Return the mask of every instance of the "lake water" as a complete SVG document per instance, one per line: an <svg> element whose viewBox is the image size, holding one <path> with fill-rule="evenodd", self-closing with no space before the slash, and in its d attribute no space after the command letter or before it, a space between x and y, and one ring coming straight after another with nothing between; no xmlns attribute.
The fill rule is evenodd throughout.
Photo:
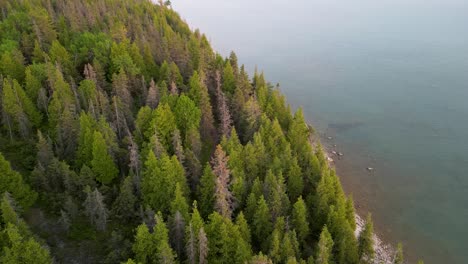
<svg viewBox="0 0 468 264"><path fill-rule="evenodd" d="M252 72L255 66L264 71L268 80L278 82L293 107L303 106L307 119L322 133L324 145L335 145L345 155L336 164L347 193L352 193L361 213L372 212L377 231L388 242L402 241L412 262L421 257L426 263L468 263L468 1L416 0L349 1L327 0L265 1L173 0L173 6L190 24L207 34L216 50L227 57L230 50L235 50L240 60ZM365 167L375 167L374 173L367 172Z"/></svg>

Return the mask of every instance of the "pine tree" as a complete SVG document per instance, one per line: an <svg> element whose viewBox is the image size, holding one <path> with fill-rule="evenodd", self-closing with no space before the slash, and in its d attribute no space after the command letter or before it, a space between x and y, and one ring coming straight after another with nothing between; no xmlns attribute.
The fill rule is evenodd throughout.
<svg viewBox="0 0 468 264"><path fill-rule="evenodd" d="M169 241L168 230L163 220L161 213L160 212L155 216L156 224L155 229L153 234L156 245L157 257L157 263L168 264L175 263L175 255L170 246Z"/></svg>
<svg viewBox="0 0 468 264"><path fill-rule="evenodd" d="M293 201L297 200L298 197L303 193L304 187L304 182L302 176L302 172L296 157L294 157L289 166L287 173L287 188L290 200Z"/></svg>
<svg viewBox="0 0 468 264"><path fill-rule="evenodd" d="M39 126L42 117L41 116L34 105L16 80L10 81L12 80L4 79L3 83L2 96L2 108L5 114L6 114L15 122L8 125L7 126L11 135L14 131L18 131L23 138L29 137L33 126Z"/></svg>
<svg viewBox="0 0 468 264"><path fill-rule="evenodd" d="M125 221L130 220L134 218L136 213L135 209L137 198L134 193L133 180L131 176L127 176L123 181L121 185L119 194L115 200L112 207L112 211L115 216Z"/></svg>
<svg viewBox="0 0 468 264"><path fill-rule="evenodd" d="M253 232L255 240L257 245L261 245L262 250L266 252L266 246L268 242L265 238L267 238L272 230L271 215L267 204L262 194L257 202L257 206L256 211L253 217Z"/></svg>
<svg viewBox="0 0 468 264"><path fill-rule="evenodd" d="M173 215L170 221L170 240L172 247L173 248L174 248L176 253L179 258L183 258L184 254L184 248L185 224L185 220L181 213L177 210Z"/></svg>
<svg viewBox="0 0 468 264"><path fill-rule="evenodd" d="M158 251L157 247L156 238L150 233L148 228L145 224L141 224L136 228L135 242L133 245L132 249L135 255L136 261L139 263L156 263Z"/></svg>
<svg viewBox="0 0 468 264"><path fill-rule="evenodd" d="M108 211L104 202L104 198L100 192L96 188L93 192L88 186L85 192L86 192L86 199L83 204L85 210L85 214L89 219L90 222L95 226L97 230L101 231L105 231L108 219Z"/></svg>
<svg viewBox="0 0 468 264"><path fill-rule="evenodd" d="M68 215L65 211L61 210L60 211L60 217L58 221L58 222L65 232L68 232L70 228L71 224L71 221Z"/></svg>
<svg viewBox="0 0 468 264"><path fill-rule="evenodd" d="M19 215L17 211L22 208L17 205L15 201L7 191L3 195L0 205L1 216L0 221L2 223L5 225L11 224L17 227L20 234L24 236L30 236L31 234L30 230L26 223Z"/></svg>
<svg viewBox="0 0 468 264"><path fill-rule="evenodd" d="M0 152L0 193L9 192L14 199L18 202L22 209L26 210L34 203L37 198L37 193L32 190L23 180L23 178L20 173L17 172L12 169L10 164Z"/></svg>
<svg viewBox="0 0 468 264"><path fill-rule="evenodd" d="M34 238L30 237L31 238L24 237L20 234L16 226L9 224L5 228L6 237L5 241L8 245L8 247L4 247L2 256L0 258L1 263L9 264L24 263L29 263L48 264L52 262L49 251L45 248L40 245Z"/></svg>
<svg viewBox="0 0 468 264"><path fill-rule="evenodd" d="M201 71L200 75L195 71L189 81L190 88L188 96L193 100L200 109L201 113L200 132L203 138L207 140L213 137L214 127L214 119L211 105L207 87L203 82L203 78L204 74Z"/></svg>
<svg viewBox="0 0 468 264"><path fill-rule="evenodd" d="M223 91L227 93L232 95L234 92L236 88L235 78L233 69L231 64L228 60L225 64L223 74L223 83L222 88L223 86Z"/></svg>
<svg viewBox="0 0 468 264"><path fill-rule="evenodd" d="M38 141L36 145L37 151L37 164L42 168L47 168L54 157L54 155L51 142L49 138L44 137L42 133L39 130L37 134L38 138Z"/></svg>
<svg viewBox="0 0 468 264"><path fill-rule="evenodd" d="M200 183L198 190L198 198L200 202L200 208L202 215L207 216L212 212L214 207L215 201L215 197L213 194L215 193L216 177L213 172L210 165L208 163L205 167L204 172L201 178Z"/></svg>
<svg viewBox="0 0 468 264"><path fill-rule="evenodd" d="M334 244L331 236L326 226L325 225L321 233L317 248L316 254L315 263L320 264L326 264L333 263L332 256L332 249Z"/></svg>
<svg viewBox="0 0 468 264"><path fill-rule="evenodd" d="M156 109L153 115L153 119L151 121L151 130L156 132L159 139L161 143L165 148L167 150L171 149L173 132L176 128L176 120L168 104L164 103L159 105ZM151 136L154 133L150 133Z"/></svg>
<svg viewBox="0 0 468 264"><path fill-rule="evenodd" d="M186 198L185 198L179 183L176 183L174 194L174 199L171 204L171 214L174 215L178 212L179 212L184 220L184 221L188 219L189 219L189 206L188 206Z"/></svg>
<svg viewBox="0 0 468 264"><path fill-rule="evenodd" d="M188 131L192 128L198 129L200 124L201 112L199 108L195 104L187 95L182 95L178 97L175 107L174 112L176 119L177 125L181 132L182 137L184 138Z"/></svg>
<svg viewBox="0 0 468 264"><path fill-rule="evenodd" d="M174 153L178 159L181 164L184 164L186 159L185 156L180 133L178 129L175 129L174 133L173 131L172 144L172 148L174 151Z"/></svg>
<svg viewBox="0 0 468 264"><path fill-rule="evenodd" d="M218 145L215 152L211 162L213 167L213 172L216 177L215 192L215 208L223 217L230 218L232 213L232 195L229 189L230 183L230 171L227 164L229 159L226 155L221 146L222 145Z"/></svg>
<svg viewBox="0 0 468 264"><path fill-rule="evenodd" d="M197 257L198 253L197 244L197 237L196 237L194 232L192 223L189 223L188 227L186 229L187 234L186 235L186 249L187 261L189 264L193 264L197 263Z"/></svg>
<svg viewBox="0 0 468 264"><path fill-rule="evenodd" d="M160 94L159 87L157 87L153 79L151 79L150 86L148 90L148 94L146 100L146 105L152 109L155 109L158 105L160 98Z"/></svg>
<svg viewBox="0 0 468 264"><path fill-rule="evenodd" d="M368 263L373 263L374 253L375 255L373 244L373 225L370 213L367 217L365 225L361 232L360 232L358 240L358 250L360 261L365 264Z"/></svg>
<svg viewBox="0 0 468 264"><path fill-rule="evenodd" d="M222 136L229 137L231 130L232 124L232 120L231 116L226 97L224 93L221 89L221 77L218 71L216 73L216 90L218 117L220 124L220 135Z"/></svg>
<svg viewBox="0 0 468 264"><path fill-rule="evenodd" d="M395 264L403 264L404 259L403 256L403 247L401 243L398 243L393 262Z"/></svg>
<svg viewBox="0 0 468 264"><path fill-rule="evenodd" d="M198 252L199 256L198 261L199 264L204 264L208 263L207 261L208 251L209 253L209 248L207 236L203 228L204 227L201 227L198 236L198 243L199 247L198 248Z"/></svg>
<svg viewBox="0 0 468 264"><path fill-rule="evenodd" d="M96 175L96 179L103 184L107 184L111 183L114 178L118 175L118 170L114 162L112 157L109 153L107 144L103 136L99 131L95 131L93 135L92 156L91 164L93 171Z"/></svg>
<svg viewBox="0 0 468 264"><path fill-rule="evenodd" d="M292 215L292 223L295 229L298 234L299 242L304 243L309 233L309 224L307 218L308 214L306 206L304 201L301 196L300 196L297 201L294 205Z"/></svg>
<svg viewBox="0 0 468 264"><path fill-rule="evenodd" d="M240 233L244 241L245 241L250 244L251 240L250 228L246 220L242 211L237 215L236 220L236 225L238 226L239 230Z"/></svg>
<svg viewBox="0 0 468 264"><path fill-rule="evenodd" d="M142 185L142 191L143 199L148 206L162 212L169 213L171 207L171 203L175 193L176 186L178 183L183 194L188 193L188 188L186 182L184 170L183 168L175 156L171 158L164 154L163 154L159 160L155 156L153 152L149 152L148 157L145 163L145 167L143 172Z"/></svg>

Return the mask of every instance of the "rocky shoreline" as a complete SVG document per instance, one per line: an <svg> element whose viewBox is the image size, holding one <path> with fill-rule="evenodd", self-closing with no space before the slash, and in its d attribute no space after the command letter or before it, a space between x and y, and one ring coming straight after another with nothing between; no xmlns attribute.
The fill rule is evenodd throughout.
<svg viewBox="0 0 468 264"><path fill-rule="evenodd" d="M374 232L373 236L375 256L373 262L375 264L392 264L394 259L395 253L395 249L390 245L383 242ZM361 232L365 224L365 221L357 214L355 215L356 221L356 228L355 233L356 237L358 237L360 232Z"/></svg>
<svg viewBox="0 0 468 264"><path fill-rule="evenodd" d="M374 259L373 264L392 264L395 256L396 250L390 245L383 242L378 235L377 236L374 231L373 235L375 256ZM325 154L330 166L335 167L335 159L340 159L344 154L340 152L333 150L326 149ZM363 228L365 224L365 220L360 216L356 212L355 216L356 220L356 225L355 236L358 237ZM365 168L370 171L374 169L369 167L370 168ZM329 140L332 138L328 138Z"/></svg>

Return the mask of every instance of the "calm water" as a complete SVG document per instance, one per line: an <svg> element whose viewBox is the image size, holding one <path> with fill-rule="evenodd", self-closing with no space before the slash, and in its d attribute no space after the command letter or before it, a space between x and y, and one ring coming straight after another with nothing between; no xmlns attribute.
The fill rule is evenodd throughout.
<svg viewBox="0 0 468 264"><path fill-rule="evenodd" d="M174 7L192 26L201 28L210 38L215 49L225 55L235 49L240 61L251 70L256 66L264 70L268 80L280 83L289 101L294 107L303 106L307 118L324 134L333 136L332 140L323 139L326 145L335 145L346 155L336 164L347 192L353 193L360 212L371 211L379 233L389 242L403 241L411 261L421 257L428 263L468 263L468 1L416 0L351 1L324 0L266 1L173 0ZM376 167L372 174L365 171L367 166Z"/></svg>

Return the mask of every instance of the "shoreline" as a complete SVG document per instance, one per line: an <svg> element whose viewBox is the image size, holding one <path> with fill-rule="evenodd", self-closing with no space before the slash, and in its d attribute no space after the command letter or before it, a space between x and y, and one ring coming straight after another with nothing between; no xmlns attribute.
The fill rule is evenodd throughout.
<svg viewBox="0 0 468 264"><path fill-rule="evenodd" d="M396 251L394 247L388 243L384 242L381 237L376 231L374 226L373 238L375 255L374 257L373 264L392 264ZM336 169L336 160L345 154L337 152L333 149L337 146L335 145L332 147L328 147L322 144L325 156L329 164L329 166ZM355 236L358 237L365 224L365 220L359 215L357 211L358 207L355 207L356 212L355 215L356 223ZM329 141L332 138L328 137ZM374 168L369 168L372 170ZM340 174L339 176L341 182Z"/></svg>

